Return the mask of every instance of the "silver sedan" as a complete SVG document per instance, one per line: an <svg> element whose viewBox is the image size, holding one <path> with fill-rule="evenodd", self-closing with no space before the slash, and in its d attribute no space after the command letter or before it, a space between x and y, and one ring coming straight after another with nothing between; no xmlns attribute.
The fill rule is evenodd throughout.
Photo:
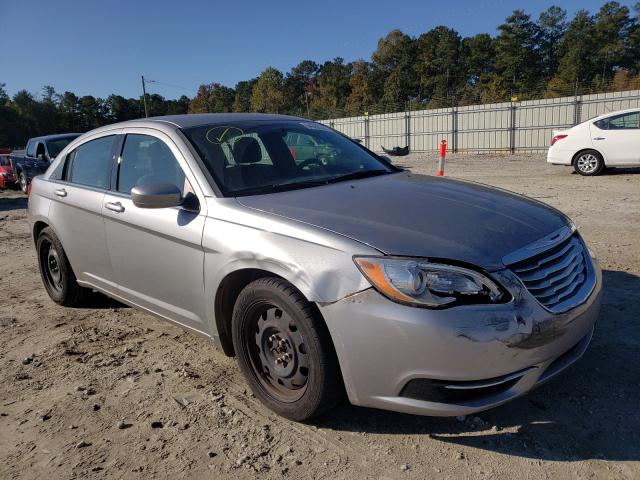
<svg viewBox="0 0 640 480"><path fill-rule="evenodd" d="M235 355L251 389L271 410L294 420L305 421L333 407L345 394L353 404L425 415L462 415L493 407L516 397L556 375L582 355L590 342L601 299L601 271L569 218L540 202L482 185L409 173L324 125L294 117L252 114L203 114L152 118L111 125L86 133L64 148L44 176L34 179L29 204L29 215L44 287L55 302L68 306L88 301L87 291L95 290L211 338L227 355Z"/></svg>

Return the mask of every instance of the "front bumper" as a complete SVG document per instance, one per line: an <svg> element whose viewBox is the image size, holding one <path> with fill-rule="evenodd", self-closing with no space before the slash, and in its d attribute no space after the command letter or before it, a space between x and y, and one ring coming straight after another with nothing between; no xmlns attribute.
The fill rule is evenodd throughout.
<svg viewBox="0 0 640 480"><path fill-rule="evenodd" d="M589 344L600 308L602 279L600 270L594 261L595 286L583 303L564 313L554 314L545 309L524 288L513 297L519 300L503 304L462 306L441 310L432 310L396 304L372 289L365 290L333 303L320 306L335 345L349 399L352 404L422 415L445 416L464 415L494 407L523 394L562 371L582 355Z"/></svg>

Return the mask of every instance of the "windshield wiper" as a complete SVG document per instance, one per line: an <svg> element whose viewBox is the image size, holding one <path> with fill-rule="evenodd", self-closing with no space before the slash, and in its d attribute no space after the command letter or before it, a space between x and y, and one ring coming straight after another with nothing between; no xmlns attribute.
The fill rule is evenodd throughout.
<svg viewBox="0 0 640 480"><path fill-rule="evenodd" d="M238 196L252 195L272 193L301 188L325 185L328 185L328 179L311 179L306 181L294 182L286 182L252 187L230 192L231 195Z"/></svg>
<svg viewBox="0 0 640 480"><path fill-rule="evenodd" d="M309 186L326 185L331 177L328 178L310 179L299 181L290 181L274 184L271 186L274 188L284 188L300 186Z"/></svg>
<svg viewBox="0 0 640 480"><path fill-rule="evenodd" d="M326 180L327 183L334 183L342 181L350 180L359 179L382 175L386 174L393 173L385 169L376 169L374 170L362 170L353 172L335 177L331 177Z"/></svg>
<svg viewBox="0 0 640 480"><path fill-rule="evenodd" d="M265 185L243 189L230 193L239 196L279 192L283 191L309 187L326 185L342 181L365 178L382 175L389 173L394 173L384 169L377 169L373 170L361 170L338 176L315 179L302 180L297 182L293 181Z"/></svg>

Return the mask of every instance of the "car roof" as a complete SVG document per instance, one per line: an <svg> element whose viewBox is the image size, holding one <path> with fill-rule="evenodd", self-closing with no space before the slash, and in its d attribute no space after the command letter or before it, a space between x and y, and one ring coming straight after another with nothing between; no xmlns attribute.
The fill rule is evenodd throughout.
<svg viewBox="0 0 640 480"><path fill-rule="evenodd" d="M259 121L270 122L281 121L310 121L304 118L286 115L257 113L205 113L201 114L191 114L160 116L136 119L105 125L89 131L82 135L80 141L90 136L102 134L117 134L119 130L131 127L148 128L160 130L166 133L180 129L200 126L221 124L244 121ZM78 141L74 141L65 149L74 148L78 143Z"/></svg>
<svg viewBox="0 0 640 480"><path fill-rule="evenodd" d="M202 114L190 114L162 116L146 118L119 123L111 126L130 126L148 124L147 122L156 122L169 123L181 128L187 128L211 124L245 121L271 121L294 120L306 120L300 117L285 115L257 113L204 113Z"/></svg>
<svg viewBox="0 0 640 480"><path fill-rule="evenodd" d="M79 136L82 134L80 133L64 133L62 134L56 134L37 137L34 137L29 140L33 140L42 141L54 140L72 137L74 138Z"/></svg>

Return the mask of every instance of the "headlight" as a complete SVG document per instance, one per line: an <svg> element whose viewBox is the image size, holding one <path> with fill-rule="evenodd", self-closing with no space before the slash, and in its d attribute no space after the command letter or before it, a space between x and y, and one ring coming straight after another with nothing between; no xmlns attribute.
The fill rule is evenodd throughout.
<svg viewBox="0 0 640 480"><path fill-rule="evenodd" d="M503 297L503 292L497 284L481 273L462 267L436 263L431 263L424 259L384 257L354 257L354 261L362 273L377 290L394 301L426 307L442 307L460 300L480 303L497 302Z"/></svg>
<svg viewBox="0 0 640 480"><path fill-rule="evenodd" d="M0 172L0 177L2 177L6 178L10 176L11 175L7 172Z"/></svg>

